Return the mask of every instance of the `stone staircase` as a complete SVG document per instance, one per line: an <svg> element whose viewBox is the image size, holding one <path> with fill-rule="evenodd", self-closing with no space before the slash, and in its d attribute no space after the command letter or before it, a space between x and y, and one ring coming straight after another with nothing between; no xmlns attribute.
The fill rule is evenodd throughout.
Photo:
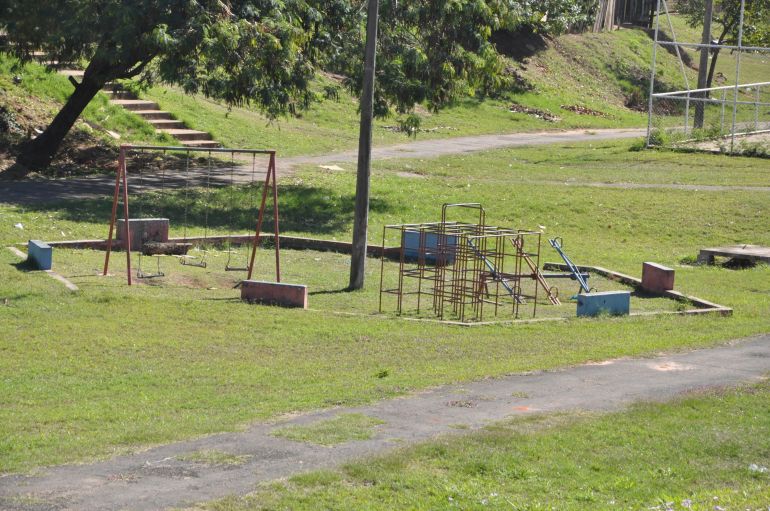
<svg viewBox="0 0 770 511"><path fill-rule="evenodd" d="M154 126L159 133L165 133L175 138L182 146L200 148L216 148L221 147L220 143L214 140L210 133L191 129L182 121L175 119L171 113L160 109L159 105L155 102L140 99L130 91L123 89L121 85L116 83L107 83L102 92L108 95L111 103L119 106L141 117L150 124ZM81 78L84 72L82 70L62 69L58 73L74 78Z"/></svg>
<svg viewBox="0 0 770 511"><path fill-rule="evenodd" d="M214 148L221 147L220 143L214 140L212 136L207 132L191 129L182 121L175 119L171 113L160 109L159 105L155 102L141 99L129 91L122 89L120 85L108 83L102 91L110 97L110 103L117 105L141 117L147 122L155 127L157 132L167 134L178 140L183 147Z"/></svg>

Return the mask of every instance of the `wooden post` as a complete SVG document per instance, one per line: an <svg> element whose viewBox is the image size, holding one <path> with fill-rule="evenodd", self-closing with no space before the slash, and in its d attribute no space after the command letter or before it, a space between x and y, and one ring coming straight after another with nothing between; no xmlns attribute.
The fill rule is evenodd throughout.
<svg viewBox="0 0 770 511"><path fill-rule="evenodd" d="M365 263L367 252L367 237L371 159L372 126L377 34L379 0L368 0L367 23L367 33L365 55L365 67L363 87L360 106L361 112L355 204L355 214L353 234L349 290L361 289L364 285Z"/></svg>
<svg viewBox="0 0 770 511"><path fill-rule="evenodd" d="M708 88L709 46L701 47L700 54L698 80L698 89ZM711 31L713 12L713 0L704 0L704 22L701 43L704 45L710 45L711 39ZM703 128L705 114L705 101L697 101L695 112L694 129ZM700 92L697 96L704 99L708 98L707 92Z"/></svg>

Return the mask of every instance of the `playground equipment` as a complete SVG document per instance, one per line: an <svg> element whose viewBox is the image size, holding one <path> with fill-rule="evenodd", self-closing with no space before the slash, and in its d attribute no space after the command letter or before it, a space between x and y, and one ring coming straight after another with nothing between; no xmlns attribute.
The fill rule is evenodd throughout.
<svg viewBox="0 0 770 511"><path fill-rule="evenodd" d="M381 270L379 309L382 313L384 295L397 296L396 310L400 315L405 309L404 299L411 296L416 297L416 313L420 313L426 299L435 314L441 320L448 314L462 322L483 320L485 309L492 307L495 316L507 309L513 317L519 318L523 307L531 304L532 317L536 316L539 287L543 289L551 304L559 304L558 290L548 285L545 277L539 269L541 238L540 231L525 231L486 225L484 208L479 203L443 204L441 222L412 224L388 225L383 228L383 254L388 233L396 233L400 241L400 252L397 287L385 289L385 267L383 258ZM447 220L447 211L458 208L471 209L477 216L476 223L466 223Z"/></svg>
<svg viewBox="0 0 770 511"><path fill-rule="evenodd" d="M581 289L579 290L587 293L591 292L587 282L587 276L580 272L576 265L571 260L563 250L563 240L560 238L555 238L553 239L548 239L549 243L560 256L567 266L569 271L573 278L579 282Z"/></svg>
<svg viewBox="0 0 770 511"><path fill-rule="evenodd" d="M137 278L157 278L165 275L161 268L160 257L173 255L180 257L181 264L203 268L208 267L207 252L209 241L209 215L212 187L218 185L230 185L229 192L234 194L236 155L251 155L251 188L255 186L256 159L258 155L266 155L269 159L257 215L255 232L248 239L251 250L250 256L246 253L243 267L234 265L235 252L232 231L226 238L228 257L224 271L247 271L247 280L252 278L256 250L259 246L268 192L272 192L276 283L280 281L280 248L278 198L276 180L276 153L272 150L121 145L116 175L111 218L104 263L103 275L107 275L117 220L118 206L122 201L123 217L119 245L126 253L127 283L132 286L132 250L140 250ZM139 197L151 190L160 192L161 197L166 188L184 188L183 239L168 239L168 219L143 219L144 200L139 200L139 218L131 218L129 211L129 172L130 156L138 154L160 153L158 172L151 176L140 159L132 189ZM191 204L191 182L204 189L204 230L203 237L188 236L188 214ZM184 172L170 173L165 162L167 154L184 155ZM230 154L229 175L215 172L213 154ZM157 271L150 273L142 270L142 256L155 256L157 261ZM165 222L165 237L162 228L152 236L145 229L149 220ZM194 167L191 153L207 153L205 166ZM137 247L136 227L143 223L142 235L137 238L141 244ZM192 248L203 255L196 257L187 255ZM256 209L256 194L252 198L252 210ZM228 227L232 230L232 208Z"/></svg>

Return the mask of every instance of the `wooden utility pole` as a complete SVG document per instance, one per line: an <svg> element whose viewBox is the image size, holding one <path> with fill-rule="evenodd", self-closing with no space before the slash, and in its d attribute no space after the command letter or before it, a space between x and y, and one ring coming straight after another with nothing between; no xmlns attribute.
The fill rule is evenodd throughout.
<svg viewBox="0 0 770 511"><path fill-rule="evenodd" d="M361 112L355 204L355 214L353 234L349 290L362 289L364 284L365 266L367 251L367 234L369 206L372 134L373 106L379 0L368 0L364 79L360 105Z"/></svg>
<svg viewBox="0 0 770 511"><path fill-rule="evenodd" d="M705 46L700 49L700 56L698 78L698 89L705 89L708 85L708 78L709 58L710 48ZM703 45L711 45L711 30L713 14L713 0L705 0L704 5L704 21L701 41ZM703 128L704 123L705 101L697 101L695 111L694 128ZM705 99L709 97L707 92L697 93L697 97Z"/></svg>

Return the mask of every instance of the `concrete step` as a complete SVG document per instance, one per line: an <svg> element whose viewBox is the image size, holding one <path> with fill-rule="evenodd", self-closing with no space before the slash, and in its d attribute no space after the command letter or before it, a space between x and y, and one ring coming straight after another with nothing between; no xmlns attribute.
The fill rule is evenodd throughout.
<svg viewBox="0 0 770 511"><path fill-rule="evenodd" d="M132 100L138 99L135 94L127 90L107 90L103 89L102 92L110 97L111 100L121 100L134 99Z"/></svg>
<svg viewBox="0 0 770 511"><path fill-rule="evenodd" d="M169 112L156 109L150 109L146 110L134 110L133 113L139 116L148 121L155 120L173 120L173 115Z"/></svg>
<svg viewBox="0 0 770 511"><path fill-rule="evenodd" d="M172 136L180 141L202 141L213 140L213 137L209 133L197 130L187 128L179 129L173 128L171 129L160 129L156 131L165 133Z"/></svg>
<svg viewBox="0 0 770 511"><path fill-rule="evenodd" d="M185 141L212 140L213 138L209 133L197 130L189 129L159 129L158 131L168 134L176 138L178 140Z"/></svg>
<svg viewBox="0 0 770 511"><path fill-rule="evenodd" d="M159 110L159 106L155 102L137 99L119 99L117 100L111 100L110 102L116 105L121 106L127 110L132 111Z"/></svg>
<svg viewBox="0 0 770 511"><path fill-rule="evenodd" d="M187 127L185 123L181 121L173 119L146 119L149 124L153 125L156 129L160 130L179 129L186 129Z"/></svg>
<svg viewBox="0 0 770 511"><path fill-rule="evenodd" d="M190 147L205 148L217 148L222 147L220 143L214 140L184 140L180 142L182 146Z"/></svg>

